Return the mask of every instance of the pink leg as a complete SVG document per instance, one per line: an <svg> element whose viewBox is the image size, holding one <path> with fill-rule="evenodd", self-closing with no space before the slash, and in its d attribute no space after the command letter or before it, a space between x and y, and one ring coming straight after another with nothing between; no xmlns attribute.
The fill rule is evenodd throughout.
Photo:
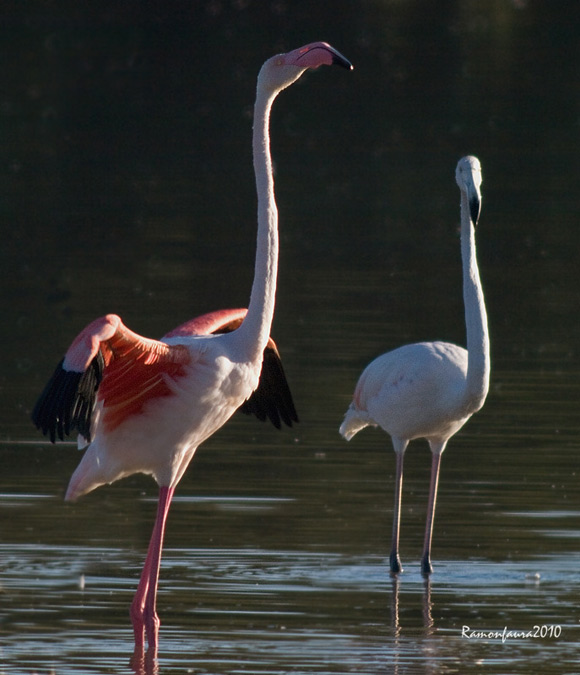
<svg viewBox="0 0 580 675"><path fill-rule="evenodd" d="M149 653L156 657L158 646L158 634L160 623L156 610L156 598L164 534L166 521L173 494L175 488L161 487L159 497L157 515L140 581L130 611L134 630L135 642L135 654L142 654L144 649L144 641L146 636L149 648Z"/></svg>
<svg viewBox="0 0 580 675"><path fill-rule="evenodd" d="M394 505L392 539L392 544L390 556L390 566L392 574L398 574L403 571L399 555L400 514L401 508L404 454L407 443L393 439L393 443L395 448L396 458L395 498Z"/></svg>
<svg viewBox="0 0 580 675"><path fill-rule="evenodd" d="M432 573L433 570L430 559L431 546L435 509L437 496L438 482L442 450L433 452L429 499L425 535L423 553L421 563L422 574L426 576Z"/></svg>

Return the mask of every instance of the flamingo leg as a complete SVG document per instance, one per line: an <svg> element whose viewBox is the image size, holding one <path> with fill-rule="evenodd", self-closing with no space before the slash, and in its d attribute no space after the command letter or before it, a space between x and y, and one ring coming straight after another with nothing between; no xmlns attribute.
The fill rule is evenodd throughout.
<svg viewBox="0 0 580 675"><path fill-rule="evenodd" d="M433 527L437 494L441 457L443 448L432 453L432 463L430 488L426 526L423 552L421 562L421 571L424 576L430 575L433 571L433 569L430 558Z"/></svg>
<svg viewBox="0 0 580 675"><path fill-rule="evenodd" d="M156 599L163 542L166 522L175 487L161 487L159 497L157 514L145 562L137 590L131 606L130 612L133 625L135 640L135 653L142 653L146 636L150 654L156 657L158 646L158 634L160 623L156 610Z"/></svg>
<svg viewBox="0 0 580 675"><path fill-rule="evenodd" d="M390 557L390 568L392 574L400 574L403 570L400 559L399 552L400 519L402 492L404 454L407 443L399 443L393 439L395 447L396 461L395 494L393 519L392 542Z"/></svg>

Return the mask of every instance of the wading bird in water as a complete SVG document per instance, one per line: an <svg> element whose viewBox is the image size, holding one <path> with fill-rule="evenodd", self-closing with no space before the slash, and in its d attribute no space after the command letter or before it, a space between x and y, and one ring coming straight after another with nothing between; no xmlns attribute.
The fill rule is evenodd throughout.
<svg viewBox="0 0 580 675"><path fill-rule="evenodd" d="M486 311L476 258L475 231L481 208L481 168L477 157L467 156L458 161L456 179L461 195L461 244L467 349L445 342L426 342L406 345L382 355L369 364L359 378L352 400L339 431L347 441L365 427L378 425L391 436L396 456L395 500L390 568L394 575L402 571L399 553L400 512L404 454L410 440L427 438L432 454L432 467L428 508L421 568L424 575L431 574L431 543L441 457L448 441L484 403L488 391L490 370L490 353Z"/></svg>
<svg viewBox="0 0 580 675"><path fill-rule="evenodd" d="M279 425L279 416L289 425L298 418L274 346L269 337L274 310L278 257L278 225L269 137L270 109L276 96L309 69L335 64L351 69L351 64L329 44L317 42L267 60L259 72L254 112L253 157L258 201L258 229L255 271L248 309L210 313L179 327L159 341L142 337L127 329L117 315L108 315L91 323L74 340L33 410L33 422L53 441L76 430L87 449L67 488L65 500L74 500L100 486L138 472L152 475L160 487L157 515L140 582L131 609L136 655L143 653L146 638L150 655L157 655L159 621L156 610L156 595L165 524L174 491L199 445L221 427L239 407L262 418L269 416Z"/></svg>

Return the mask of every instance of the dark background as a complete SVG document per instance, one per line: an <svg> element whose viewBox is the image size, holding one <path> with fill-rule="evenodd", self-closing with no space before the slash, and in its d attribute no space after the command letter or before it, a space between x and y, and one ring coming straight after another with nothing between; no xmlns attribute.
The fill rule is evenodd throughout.
<svg viewBox="0 0 580 675"><path fill-rule="evenodd" d="M228 672L228 658L266 672L377 672L398 653L427 673L445 665L477 673L489 657L503 672L547 672L577 658L575 594L577 589L580 299L579 268L580 4L547 0L309 1L53 2L3 2L0 8L0 308L3 334L0 367L1 614L5 653L65 672L83 656L99 672L115 672L132 645L127 612L150 532L157 490L150 478L138 476L92 493L76 506L62 505L62 494L79 457L73 445L47 446L28 418L38 394L74 336L93 318L114 311L136 332L155 338L203 311L247 304L253 272L257 220L250 142L256 75L265 58L315 40L327 40L354 63L354 72L327 68L308 74L275 101L271 131L281 238L279 286L273 334L280 347L302 423L282 433L238 415L200 449L182 482L169 521L161 584L162 654L192 664L180 640L195 640L193 669ZM401 604L391 588L386 565L391 519L394 460L386 434L368 430L346 445L337 432L359 372L377 354L411 340L444 339L465 344L459 244L459 192L454 179L455 163L465 154L477 154L483 166L483 209L477 231L478 257L489 317L492 352L491 388L485 407L450 441L443 463L434 539L433 640L424 637L425 598L418 572L430 462L425 443L414 443L407 454L403 507ZM498 644L456 642L464 622L475 628L527 628L536 623L567 623L562 640ZM79 601L78 574L87 578L87 590ZM543 581L530 587L527 574L539 572ZM281 641L278 622L293 628ZM473 655L472 670L456 660Z"/></svg>

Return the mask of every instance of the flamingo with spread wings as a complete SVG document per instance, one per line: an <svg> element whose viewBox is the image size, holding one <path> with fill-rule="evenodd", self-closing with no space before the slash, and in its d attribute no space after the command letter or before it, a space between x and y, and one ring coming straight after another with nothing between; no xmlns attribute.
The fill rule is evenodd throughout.
<svg viewBox="0 0 580 675"><path fill-rule="evenodd" d="M152 475L160 487L158 511L142 575L131 608L136 654L143 652L146 637L151 655L157 655L159 621L156 609L156 596L165 525L173 493L199 445L217 430L240 408L263 419L269 417L277 426L298 420L276 349L269 335L274 311L278 256L278 223L269 139L269 120L272 103L280 91L292 84L308 69L335 64L351 69L351 64L328 43L317 42L267 60L259 72L254 112L253 153L258 202L258 229L255 271L248 309L211 313L178 327L159 341L141 337L127 328L118 316L112 314L96 320L84 329L73 342L33 410L33 422L53 441L77 430L81 441L89 445L70 481L65 499L73 500L102 485L138 472Z"/></svg>

